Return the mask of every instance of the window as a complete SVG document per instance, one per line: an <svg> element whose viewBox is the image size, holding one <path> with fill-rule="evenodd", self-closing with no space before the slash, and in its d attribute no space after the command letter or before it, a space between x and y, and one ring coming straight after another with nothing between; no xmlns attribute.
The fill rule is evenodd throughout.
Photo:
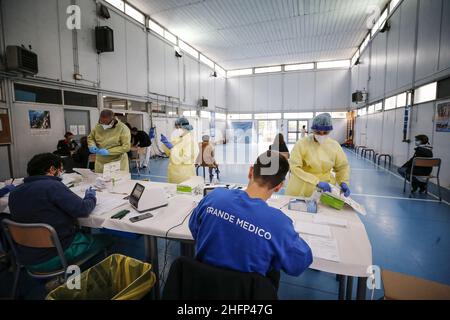
<svg viewBox="0 0 450 320"><path fill-rule="evenodd" d="M254 119L258 120L275 119L281 119L281 113L262 113L260 114L254 114Z"/></svg>
<svg viewBox="0 0 450 320"><path fill-rule="evenodd" d="M228 77L241 76L246 75L250 75L254 72L253 71L250 67L249 69L241 69L228 71L227 74Z"/></svg>
<svg viewBox="0 0 450 320"><path fill-rule="evenodd" d="M215 113L215 118L218 120L226 120L226 114L222 113Z"/></svg>
<svg viewBox="0 0 450 320"><path fill-rule="evenodd" d="M308 129L308 121L302 120L289 120L288 123L288 136L287 143L289 144L293 144L295 143L302 138L303 125L304 126L307 133Z"/></svg>
<svg viewBox="0 0 450 320"><path fill-rule="evenodd" d="M424 86L420 87L415 90L414 101L415 104L418 104L434 100L436 99L437 89L437 82L434 82Z"/></svg>
<svg viewBox="0 0 450 320"><path fill-rule="evenodd" d="M163 37L164 37L164 29L159 25L153 21L151 20L149 20L148 23L148 27L153 31L159 35Z"/></svg>
<svg viewBox="0 0 450 320"><path fill-rule="evenodd" d="M397 106L397 96L393 96L385 100L385 105L384 109L387 110L391 110L396 108ZM405 97L405 102L406 100L406 95Z"/></svg>
<svg viewBox="0 0 450 320"><path fill-rule="evenodd" d="M284 113L284 119L312 119L313 117L313 112L306 112L302 113Z"/></svg>
<svg viewBox="0 0 450 320"><path fill-rule="evenodd" d="M200 55L200 61L207 65L211 68L214 69L214 62L209 59L205 56L201 54Z"/></svg>
<svg viewBox="0 0 450 320"><path fill-rule="evenodd" d="M383 27L388 15L388 10L386 9L381 15L377 21L374 25L371 31L371 36L373 37L377 31Z"/></svg>
<svg viewBox="0 0 450 320"><path fill-rule="evenodd" d="M341 60L337 61L317 62L317 69L321 69L340 68L346 68L350 67L350 61L348 60Z"/></svg>
<svg viewBox="0 0 450 320"><path fill-rule="evenodd" d="M61 90L41 87L32 86L15 83L14 85L15 101L34 102L41 103L58 104L62 104L62 97Z"/></svg>
<svg viewBox="0 0 450 320"><path fill-rule="evenodd" d="M125 99L113 97L104 96L103 98L103 102L104 108L111 109L117 109L126 110L127 106L127 100Z"/></svg>
<svg viewBox="0 0 450 320"><path fill-rule="evenodd" d="M125 13L137 21L143 24L145 24L145 17L141 12L137 10L133 7L126 3L125 4Z"/></svg>
<svg viewBox="0 0 450 320"><path fill-rule="evenodd" d="M207 119L211 119L211 112L207 111L201 111L200 113L200 117L203 118Z"/></svg>
<svg viewBox="0 0 450 320"><path fill-rule="evenodd" d="M369 107L367 109L367 114L373 114L375 111L375 105L369 105Z"/></svg>
<svg viewBox="0 0 450 320"><path fill-rule="evenodd" d="M177 44L177 40L176 36L166 30L164 30L164 38L169 41L173 43L173 44Z"/></svg>
<svg viewBox="0 0 450 320"><path fill-rule="evenodd" d="M315 69L314 68L314 63L306 63L304 64L299 64L285 65L284 70L287 71L307 70Z"/></svg>
<svg viewBox="0 0 450 320"><path fill-rule="evenodd" d="M96 108L97 106L97 95L87 94L69 91L64 91L64 104L66 105L79 106L92 107Z"/></svg>
<svg viewBox="0 0 450 320"><path fill-rule="evenodd" d="M184 111L183 112L183 116L188 117L197 117L197 111L195 110L186 110Z"/></svg>
<svg viewBox="0 0 450 320"><path fill-rule="evenodd" d="M272 67L267 67L255 68L255 74L267 73L280 72L282 71L281 66L270 66Z"/></svg>
<svg viewBox="0 0 450 320"><path fill-rule="evenodd" d="M184 42L180 40L179 41L179 45L180 49L184 51L184 52L189 54L197 59L198 59L198 51L193 48Z"/></svg>
<svg viewBox="0 0 450 320"><path fill-rule="evenodd" d="M379 112L383 110L383 104L384 103L380 102L374 105L374 112Z"/></svg>
<svg viewBox="0 0 450 320"><path fill-rule="evenodd" d="M170 117L178 117L178 115L177 111L168 111L168 114L166 114Z"/></svg>
<svg viewBox="0 0 450 320"><path fill-rule="evenodd" d="M353 57L352 56L351 62L351 66L355 65L360 56L360 53L359 48Z"/></svg>
<svg viewBox="0 0 450 320"><path fill-rule="evenodd" d="M358 116L363 116L367 114L367 110L365 106L364 108L358 109L357 112Z"/></svg>
<svg viewBox="0 0 450 320"><path fill-rule="evenodd" d="M124 2L121 0L106 0L106 2L112 5L122 11L124 11Z"/></svg>
<svg viewBox="0 0 450 320"><path fill-rule="evenodd" d="M347 117L347 112L331 112L331 117L334 119L346 119Z"/></svg>
<svg viewBox="0 0 450 320"><path fill-rule="evenodd" d="M406 92L398 95L397 96L396 107L398 108L405 107L407 104L407 94Z"/></svg>
<svg viewBox="0 0 450 320"><path fill-rule="evenodd" d="M364 40L360 47L360 54L362 53L369 43L370 41L371 36L370 33L369 33Z"/></svg>
<svg viewBox="0 0 450 320"><path fill-rule="evenodd" d="M224 77L226 77L226 71L218 65L216 63L215 65L215 70L219 76Z"/></svg>
<svg viewBox="0 0 450 320"><path fill-rule="evenodd" d="M251 120L252 118L252 114L228 114L227 117L228 120Z"/></svg>
<svg viewBox="0 0 450 320"><path fill-rule="evenodd" d="M437 88L437 99L442 99L450 97L450 78L448 78L438 81Z"/></svg>
<svg viewBox="0 0 450 320"><path fill-rule="evenodd" d="M147 106L146 102L139 101L135 101L129 100L128 103L128 109L131 110L136 111L147 112Z"/></svg>
<svg viewBox="0 0 450 320"><path fill-rule="evenodd" d="M397 6L399 4L400 0L392 0L390 3L389 7L389 11L390 13L393 12L393 11Z"/></svg>

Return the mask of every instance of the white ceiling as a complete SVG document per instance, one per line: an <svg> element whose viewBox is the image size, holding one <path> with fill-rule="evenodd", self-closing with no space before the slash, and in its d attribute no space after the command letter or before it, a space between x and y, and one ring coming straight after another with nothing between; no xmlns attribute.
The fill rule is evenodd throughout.
<svg viewBox="0 0 450 320"><path fill-rule="evenodd" d="M129 0L127 1L185 41L228 70L249 67L304 62L346 59L350 59L360 45L368 31L366 22L370 14L370 6L376 5L383 8L389 0Z"/></svg>

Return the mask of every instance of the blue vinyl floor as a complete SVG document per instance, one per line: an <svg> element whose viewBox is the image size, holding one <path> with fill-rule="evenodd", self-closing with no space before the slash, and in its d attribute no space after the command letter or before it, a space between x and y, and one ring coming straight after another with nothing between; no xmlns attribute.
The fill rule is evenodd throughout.
<svg viewBox="0 0 450 320"><path fill-rule="evenodd" d="M445 201L440 203L434 195L418 195L411 199L403 191L403 180L397 175L357 156L352 151L346 151L351 167L351 183L352 197L367 208L367 216L361 217L372 245L374 264L386 269L412 275L450 285L450 205ZM338 283L334 274L309 270L299 277L292 277L282 273L279 295L279 299L338 299ZM266 146L258 146L253 150L247 145L221 147L216 150L220 165L222 183L247 183L248 166ZM144 241L142 237L135 239L116 237L113 251L144 260ZM150 168L141 171L140 176L133 170L133 179L149 179L153 181L166 181L167 159L152 159ZM43 283L33 280L23 273L20 283L20 299L43 299L45 295ZM168 242L167 255L165 255L166 240L159 240L159 259L161 271L166 261L166 276L171 262L179 255L179 245L175 242ZM8 295L12 281L12 274L4 270L0 275L0 298ZM376 291L374 295L375 300L383 296L382 289ZM230 153L234 157L227 157ZM224 164L225 157L228 164ZM366 297L370 298L370 292Z"/></svg>

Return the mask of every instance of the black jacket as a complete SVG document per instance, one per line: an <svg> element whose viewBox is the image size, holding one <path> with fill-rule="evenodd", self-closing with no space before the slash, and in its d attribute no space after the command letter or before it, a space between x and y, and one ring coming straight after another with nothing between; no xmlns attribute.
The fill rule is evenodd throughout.
<svg viewBox="0 0 450 320"><path fill-rule="evenodd" d="M171 267L164 290L163 295L164 300L277 300L277 291L271 280L256 273L245 273L219 268L205 264L193 259L185 257L180 257L174 261Z"/></svg>
<svg viewBox="0 0 450 320"><path fill-rule="evenodd" d="M433 156L432 147L428 145L422 145L415 148L415 152L412 158L407 161L402 167L407 169L407 173L409 174L412 167L413 162L414 158L420 157L427 158L432 158ZM430 175L432 171L432 168L424 167L415 167L413 174L421 176Z"/></svg>
<svg viewBox="0 0 450 320"><path fill-rule="evenodd" d="M61 156L69 156L71 155L71 151L74 151L78 145L77 144L75 141L72 141L68 143L67 142L64 138L63 140L58 141L57 148L57 149L54 153Z"/></svg>
<svg viewBox="0 0 450 320"><path fill-rule="evenodd" d="M87 168L88 163L89 159L90 152L87 146L81 146L73 155L72 157L75 163L74 162L75 167L83 168Z"/></svg>
<svg viewBox="0 0 450 320"><path fill-rule="evenodd" d="M269 150L271 150L281 152L285 152L289 153L289 150L285 143L280 143L280 145L278 146L273 145L273 144L269 146Z"/></svg>
<svg viewBox="0 0 450 320"><path fill-rule="evenodd" d="M142 148L149 147L151 144L151 140L148 134L143 131L138 131L136 135L137 136L132 136L132 142L133 146L138 146Z"/></svg>

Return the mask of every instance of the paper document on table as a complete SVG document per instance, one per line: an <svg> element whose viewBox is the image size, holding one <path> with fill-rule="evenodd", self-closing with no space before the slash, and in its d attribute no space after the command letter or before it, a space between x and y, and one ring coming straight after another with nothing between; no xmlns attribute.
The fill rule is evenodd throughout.
<svg viewBox="0 0 450 320"><path fill-rule="evenodd" d="M339 252L337 242L337 240L333 238L327 238L319 237L308 235L301 236L310 247L312 251L313 257L331 261L339 262L340 260Z"/></svg>
<svg viewBox="0 0 450 320"><path fill-rule="evenodd" d="M119 207L128 203L129 202L120 198L108 196L98 196L98 193L97 195L97 204L94 210L93 210L92 214L97 215L101 215L107 213L111 213L111 211Z"/></svg>
<svg viewBox="0 0 450 320"><path fill-rule="evenodd" d="M331 188L331 194L336 197L337 197L343 201L357 212L361 214L362 215L366 215L366 211L365 208L354 200L349 197L345 197L341 192L340 188L334 185L330 184Z"/></svg>
<svg viewBox="0 0 450 320"><path fill-rule="evenodd" d="M89 169L78 168L74 168L73 170L78 173L87 181L95 182L97 176L94 172Z"/></svg>
<svg viewBox="0 0 450 320"><path fill-rule="evenodd" d="M323 215L315 215L313 219L314 223L324 225L329 225L341 227L347 227L348 224L346 220L332 217L327 216Z"/></svg>
<svg viewBox="0 0 450 320"><path fill-rule="evenodd" d="M289 203L290 199L291 198L277 195L273 195L269 200L268 198L267 204L272 207L279 209L286 207Z"/></svg>
<svg viewBox="0 0 450 320"><path fill-rule="evenodd" d="M306 222L300 221L296 221L294 227L295 231L302 234L316 235L319 236L331 238L331 230L329 226L317 224Z"/></svg>

